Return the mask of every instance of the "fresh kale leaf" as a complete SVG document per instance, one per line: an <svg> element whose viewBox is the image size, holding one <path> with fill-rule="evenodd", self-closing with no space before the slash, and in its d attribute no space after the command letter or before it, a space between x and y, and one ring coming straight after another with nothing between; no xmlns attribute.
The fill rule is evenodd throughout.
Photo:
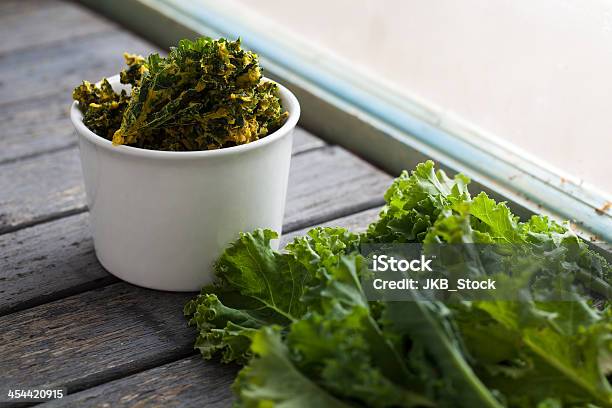
<svg viewBox="0 0 612 408"><path fill-rule="evenodd" d="M235 406L249 408L271 407L275 406L284 407L307 408L314 407L347 408L351 406L335 398L298 370L291 360L290 351L284 342L277 328L273 327L265 327L256 333L253 339L252 350L258 357L253 359L250 364L239 373L233 388L237 396Z"/></svg>
<svg viewBox="0 0 612 408"><path fill-rule="evenodd" d="M454 179L450 179L443 171L436 171L433 162L429 161L418 165L410 176L405 170L392 184L385 194L386 205L379 216L379 220L369 226L366 237L369 242L379 242L383 243L398 242L422 242L428 231L445 208L449 207L452 203L466 201L470 198L466 187L469 182L468 178L462 175L457 175Z"/></svg>
<svg viewBox="0 0 612 408"><path fill-rule="evenodd" d="M476 371L487 385L502 392L509 406L530 407L547 398L554 398L564 406L586 406L590 403L599 406L606 407L612 405L612 389L606 377L612 361L612 322L609 312L602 312L588 306L582 301L569 302L475 302L455 310L455 316L466 344L475 358Z"/></svg>
<svg viewBox="0 0 612 408"><path fill-rule="evenodd" d="M277 234L269 230L258 230L251 233L245 233L225 251L216 264L217 279L212 286L204 287L198 297L187 303L184 309L185 314L190 317L190 323L198 328L198 336L196 346L205 358L209 358L217 351L222 351L224 361L247 362L250 355L249 348L253 330L270 325L286 326L303 315L307 309L301 300L307 282L313 279L311 272L289 254L282 254L270 248L270 240L277 238Z"/></svg>
<svg viewBox="0 0 612 408"><path fill-rule="evenodd" d="M396 179L385 195L386 206L365 234L353 234L341 228L316 228L291 243L281 252L270 249L270 241L278 237L274 232L261 230L243 234L227 249L216 264L217 281L185 306L185 313L198 330L196 345L206 359L219 352L224 360L245 364L234 385L238 406L317 406L428 407L612 407L612 309L594 307L589 295L609 300L612 267L567 227L540 215L523 222L516 217L505 203L497 203L482 193L472 198L467 189L468 179L460 174L451 179L428 162ZM441 244L488 244L485 251L467 252L462 261L473 276L487 275L499 277L500 293L518 294L522 301L466 300L458 296L450 304L418 296L408 302L367 301L361 281L372 273L359 253L360 245L373 243L424 243L424 249ZM524 293L524 282L531 282L530 291ZM556 299L561 292L566 301Z"/></svg>

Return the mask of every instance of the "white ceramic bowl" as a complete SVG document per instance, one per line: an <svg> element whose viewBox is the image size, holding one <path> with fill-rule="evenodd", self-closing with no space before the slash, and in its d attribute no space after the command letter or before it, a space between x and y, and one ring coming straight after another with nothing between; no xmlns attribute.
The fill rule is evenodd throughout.
<svg viewBox="0 0 612 408"><path fill-rule="evenodd" d="M212 281L214 262L230 242L236 239L240 231L250 231L257 228L268 228L281 232L292 148L292 134L300 115L300 107L294 95L284 87L279 85L282 106L290 113L286 123L275 132L255 142L219 150L188 152L172 152L148 150L126 146L113 146L111 142L91 132L82 122L82 114L75 101L69 114L78 134L81 159L96 255L103 266L114 275L128 282L148 288L173 291L195 291ZM123 89L117 76L108 79L115 90Z"/></svg>

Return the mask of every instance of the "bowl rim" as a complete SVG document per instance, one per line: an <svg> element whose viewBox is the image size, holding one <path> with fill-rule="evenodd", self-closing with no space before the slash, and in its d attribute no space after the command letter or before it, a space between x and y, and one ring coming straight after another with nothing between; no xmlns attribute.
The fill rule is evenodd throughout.
<svg viewBox="0 0 612 408"><path fill-rule="evenodd" d="M72 102L70 110L70 118L79 136L96 145L116 153L142 157L164 159L189 159L240 154L251 150L260 148L277 140L289 135L298 122L301 112L299 103L294 94L285 87L277 82L267 78L263 77L264 81L274 82L278 87L283 107L289 112L289 116L281 127L269 135L255 141L240 145L211 150L187 151L171 151L153 150L123 145L115 145L110 141L92 132L83 122L83 115L78 106L77 100ZM121 85L119 81L119 74L106 78L113 87Z"/></svg>

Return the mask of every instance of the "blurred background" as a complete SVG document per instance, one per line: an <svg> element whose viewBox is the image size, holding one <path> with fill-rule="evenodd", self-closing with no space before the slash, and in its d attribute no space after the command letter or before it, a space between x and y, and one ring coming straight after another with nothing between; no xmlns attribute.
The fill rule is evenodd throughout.
<svg viewBox="0 0 612 408"><path fill-rule="evenodd" d="M612 110L610 100L612 93L612 1L544 0L528 1L506 0L437 0L433 1L413 0L311 0L307 2L268 0L231 0L223 5L256 14L270 25L279 26L309 42L349 61L354 67L380 77L400 91L417 97L465 120L524 152L551 165L565 173L608 193L612 192Z"/></svg>

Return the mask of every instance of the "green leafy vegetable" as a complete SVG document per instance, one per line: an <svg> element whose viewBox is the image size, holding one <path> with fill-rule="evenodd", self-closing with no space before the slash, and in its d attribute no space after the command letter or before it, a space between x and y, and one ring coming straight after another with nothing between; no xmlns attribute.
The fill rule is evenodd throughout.
<svg viewBox="0 0 612 408"><path fill-rule="evenodd" d="M223 253L216 266L217 281L185 306L185 313L198 331L196 346L207 359L219 352L224 360L245 364L234 385L237 406L322 407L350 406L393 407L612 407L612 308L606 307L610 294L611 266L565 226L539 215L522 223L504 203L497 203L482 193L472 198L467 189L470 180L461 175L450 178L428 161L396 179L385 195L387 204L376 221L362 234L354 234L341 228L315 228L305 236L296 238L282 253L270 249L270 240L278 236L273 232L259 230L244 234ZM527 279L535 283L522 301L463 300L447 303L416 297L411 302L367 301L360 282L371 274L358 251L362 243L412 243L495 244L496 252L464 259L473 275L509 273L514 279L500 280L501 289L510 293L522 290L519 283ZM604 307L595 308L584 290L604 299ZM559 290L584 288L567 292L567 301L554 300ZM519 246L520 251L504 250L505 246Z"/></svg>
<svg viewBox="0 0 612 408"><path fill-rule="evenodd" d="M348 406L326 392L298 370L291 361L289 349L282 341L280 333L272 327L265 327L254 335L252 349L259 357L253 360L251 364L240 372L234 385L235 389L239 391L237 405L247 407L285 406L290 407L318 407L343 408Z"/></svg>
<svg viewBox="0 0 612 408"><path fill-rule="evenodd" d="M465 406L492 407L501 407L500 403L478 378L471 368L466 359L465 352L460 336L455 328L451 319L451 312L443 304L436 302L424 301L420 302L389 302L385 312L385 321L387 330L405 341L407 337L414 342L413 347L420 349L420 353L411 353L407 358L420 367L424 376L423 380L430 382L430 393L436 396L436 400L446 400L450 401L454 398L460 398Z"/></svg>
<svg viewBox="0 0 612 408"><path fill-rule="evenodd" d="M130 54L124 54L128 68L120 73L121 83L132 85L130 97L124 92L116 94L105 79L98 86L85 82L74 90L73 98L78 101L84 116L84 124L97 134L110 140L115 144L124 144L147 149L176 151L217 149L248 143L262 138L281 127L288 115L282 108L276 83L263 81L257 55L241 48L240 41L214 40L202 37L194 41L181 40L165 59L154 53L147 58Z"/></svg>
<svg viewBox="0 0 612 408"><path fill-rule="evenodd" d="M511 302L474 302L470 310L457 312L457 318L464 327L467 343L477 359L485 381L504 393L512 406L531 406L547 397L553 397L569 406L589 403L599 406L610 406L612 402L612 389L605 375L605 364L610 364L612 340L612 322L609 311L600 313L588 309L584 302L561 302L538 304ZM482 337L491 332L496 333L504 347L496 347L496 356L476 354L490 352L485 347L490 348L490 341Z"/></svg>

